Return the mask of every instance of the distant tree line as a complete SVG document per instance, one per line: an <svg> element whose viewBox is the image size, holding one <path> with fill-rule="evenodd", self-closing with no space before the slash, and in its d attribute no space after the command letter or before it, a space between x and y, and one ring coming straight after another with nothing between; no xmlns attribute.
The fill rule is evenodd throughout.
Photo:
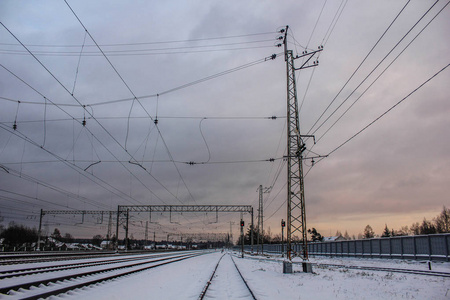
<svg viewBox="0 0 450 300"><path fill-rule="evenodd" d="M384 237L432 234L443 233L450 233L450 210L444 206L440 214L439 214L430 221L425 218L423 219L422 223L417 222L413 223L410 227L404 226L397 230L391 229L386 225L384 230L380 236ZM262 233L258 231L258 228L251 228L249 227L244 235L244 245L251 245L251 237L253 232L253 245L257 244L258 232L262 238L264 244L276 244L281 243L281 234L272 235L269 226L269 230ZM335 237L339 237L346 240L365 239L373 238L378 236L370 225L367 225L364 229L363 233L356 235L350 236L346 230L343 235L339 230L336 232ZM308 229L309 236L308 240L315 242L318 241L322 241L324 237L314 228ZM297 236L293 236L292 241L294 242L299 242L302 240ZM236 244L239 245L242 243L242 239L240 236ZM284 240L286 240L286 236L284 236Z"/></svg>
<svg viewBox="0 0 450 300"><path fill-rule="evenodd" d="M444 233L450 233L450 210L444 206L440 214L438 215L430 221L425 218L423 219L422 223L416 222L412 224L410 228L407 226L403 226L400 230L388 229L387 223L381 237L385 237L406 235L410 234L411 235L431 234Z"/></svg>
<svg viewBox="0 0 450 300"><path fill-rule="evenodd" d="M7 228L5 230L2 225L1 230L0 237L2 240L2 245L8 249L16 250L20 250L23 248L30 248L34 245L32 244L37 242L38 234L36 228L30 228L26 226L19 224L14 223L16 222L10 222Z"/></svg>
<svg viewBox="0 0 450 300"><path fill-rule="evenodd" d="M387 228L389 227L385 223L385 227L381 235L382 238L389 237L397 236L418 235L434 234L443 233L450 233L450 210L444 206L442 210L436 217L431 220L424 218L421 223L417 222L413 223L410 227L406 226L402 226L400 229L396 230ZM373 238L377 236L371 226L367 225L364 229L363 234L359 234L357 238L360 239L364 239ZM356 239L355 235L351 238L346 232L343 236L338 230L335 236L341 236L346 239ZM310 231L312 240L314 240L315 235Z"/></svg>
<svg viewBox="0 0 450 300"><path fill-rule="evenodd" d="M28 250L37 247L38 231L35 227L31 228L24 225L13 222L10 222L6 228L0 224L0 244L4 251L22 251L26 249ZM69 233L62 234L58 228L54 228L53 233L49 235L54 241L49 241L48 237L42 237L41 242L42 242L41 246L51 248L55 246L55 242L70 243L78 242L91 243L94 245L99 246L103 239L102 235L96 235L91 239L76 239Z"/></svg>

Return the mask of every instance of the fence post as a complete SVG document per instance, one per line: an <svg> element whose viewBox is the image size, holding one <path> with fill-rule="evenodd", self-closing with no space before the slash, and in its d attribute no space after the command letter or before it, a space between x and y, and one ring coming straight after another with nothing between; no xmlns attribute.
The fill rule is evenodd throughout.
<svg viewBox="0 0 450 300"><path fill-rule="evenodd" d="M379 258L383 257L382 256L382 252L381 241L381 237L379 240Z"/></svg>
<svg viewBox="0 0 450 300"><path fill-rule="evenodd" d="M448 236L450 235L445 235L444 241L445 240L446 256L446 261L449 261L449 253L448 240Z"/></svg>
<svg viewBox="0 0 450 300"><path fill-rule="evenodd" d="M392 258L392 237L389 237L389 258L393 259Z"/></svg>
<svg viewBox="0 0 450 300"><path fill-rule="evenodd" d="M404 256L403 241L403 240L404 239L400 238L401 253L401 257L403 260Z"/></svg>
<svg viewBox="0 0 450 300"><path fill-rule="evenodd" d="M415 236L411 237L413 238L414 252L414 259L417 259L417 249L416 242L416 238Z"/></svg>
<svg viewBox="0 0 450 300"><path fill-rule="evenodd" d="M361 257L364 257L364 240L361 240Z"/></svg>
<svg viewBox="0 0 450 300"><path fill-rule="evenodd" d="M431 244L431 240L430 235L427 235L428 240L429 252L429 260L433 259L432 258L432 253Z"/></svg>

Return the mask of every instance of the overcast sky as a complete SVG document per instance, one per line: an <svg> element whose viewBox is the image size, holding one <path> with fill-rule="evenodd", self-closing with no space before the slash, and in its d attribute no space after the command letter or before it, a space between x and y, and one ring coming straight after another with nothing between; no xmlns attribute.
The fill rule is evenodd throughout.
<svg viewBox="0 0 450 300"><path fill-rule="evenodd" d="M145 204L230 204L253 205L256 214L259 184L273 189L264 195L265 228L278 234L280 219L286 219L286 167L282 158L286 151L286 70L278 31L289 24L288 46L297 55L323 45L318 67L297 71L297 91L300 110L301 134L315 134L317 143L307 139L307 157L321 155L328 158L304 161L307 228L315 227L324 235L332 235L338 230L358 234L369 223L379 235L386 224L392 229L435 217L449 201L450 155L450 71L446 69L434 76L450 63L450 10L446 1L326 1L70 1L4 1L0 3L0 164L0 209L4 226L13 221L37 227L40 209L116 210L118 205ZM229 232L231 225L237 235L239 214L197 214L152 215L149 232ZM108 217L48 216L44 218L45 229L52 231L54 226L78 236L91 237L95 231L106 236ZM147 215L134 215L131 230L135 237L143 238ZM339 146L403 99L401 103L343 146ZM375 48L371 50L393 21L391 26Z"/></svg>

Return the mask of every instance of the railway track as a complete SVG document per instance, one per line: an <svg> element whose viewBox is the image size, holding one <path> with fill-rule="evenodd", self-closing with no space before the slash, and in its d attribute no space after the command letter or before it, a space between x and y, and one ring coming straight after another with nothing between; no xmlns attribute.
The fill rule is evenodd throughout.
<svg viewBox="0 0 450 300"><path fill-rule="evenodd" d="M331 267L347 269L366 270L375 271L379 271L395 273L404 273L408 274L421 275L434 276L439 277L450 278L450 273L446 272L442 272L427 270L402 269L400 268L377 267L365 266L354 266L335 264L331 264L313 263L313 265L320 267Z"/></svg>
<svg viewBox="0 0 450 300"><path fill-rule="evenodd" d="M314 266L319 267L330 267L346 269L364 270L371 271L375 271L397 273L403 273L417 275L422 275L439 277L450 278L450 272L443 272L427 270L408 269L396 268L383 267L365 266L347 265L339 264L315 263L310 263ZM265 258L247 256L248 259L252 259L268 261L281 262L281 259L263 257ZM295 261L291 263L299 265L303 262L295 262Z"/></svg>
<svg viewBox="0 0 450 300"><path fill-rule="evenodd" d="M149 251L133 250L131 251L123 251L119 252L115 251L82 251L70 252L62 251L52 252L48 252L18 253L14 253L0 254L0 266L9 265L13 265L29 263L34 263L54 261L72 260L85 259L97 257L104 257L132 255L143 255L151 253L162 253L166 251Z"/></svg>
<svg viewBox="0 0 450 300"><path fill-rule="evenodd" d="M237 266L231 254L223 254L220 258L210 278L203 289L198 299L200 300L221 298L225 293L231 299L237 298L242 299L250 299L257 300L253 292ZM237 286L241 286L240 290Z"/></svg>
<svg viewBox="0 0 450 300"><path fill-rule="evenodd" d="M145 260L151 258L163 257L172 254L147 254L149 255L131 256L124 256L109 258L111 259L98 260L98 258L90 258L85 261L81 262L74 262L69 260L67 263L59 263L52 266L45 266L22 268L14 268L2 270L0 267L0 280L7 278L11 278L21 276L39 274L58 271L69 270L80 268L92 267L94 266L115 264L125 262L132 261Z"/></svg>
<svg viewBox="0 0 450 300"><path fill-rule="evenodd" d="M74 260L91 258L96 257L109 257L112 255L130 255L130 253L126 253L104 252L85 252L81 253L59 253L37 254L24 254L4 255L0 255L0 266L8 265L12 265L44 262L55 261Z"/></svg>
<svg viewBox="0 0 450 300"><path fill-rule="evenodd" d="M137 261L127 261L118 263L113 266L100 264L82 269L78 268L59 271L26 275L16 278L6 278L0 281L0 294L2 299L39 299L67 292L73 290L131 274L168 264L177 262L204 254L204 252L192 252L180 254L178 253L162 257L154 257L142 260L140 257Z"/></svg>

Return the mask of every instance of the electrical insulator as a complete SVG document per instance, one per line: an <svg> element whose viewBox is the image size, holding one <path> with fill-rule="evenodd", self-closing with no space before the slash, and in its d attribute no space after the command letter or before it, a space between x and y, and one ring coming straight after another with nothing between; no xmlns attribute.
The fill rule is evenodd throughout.
<svg viewBox="0 0 450 300"><path fill-rule="evenodd" d="M16 120L13 125L13 129L16 130L17 128Z"/></svg>

